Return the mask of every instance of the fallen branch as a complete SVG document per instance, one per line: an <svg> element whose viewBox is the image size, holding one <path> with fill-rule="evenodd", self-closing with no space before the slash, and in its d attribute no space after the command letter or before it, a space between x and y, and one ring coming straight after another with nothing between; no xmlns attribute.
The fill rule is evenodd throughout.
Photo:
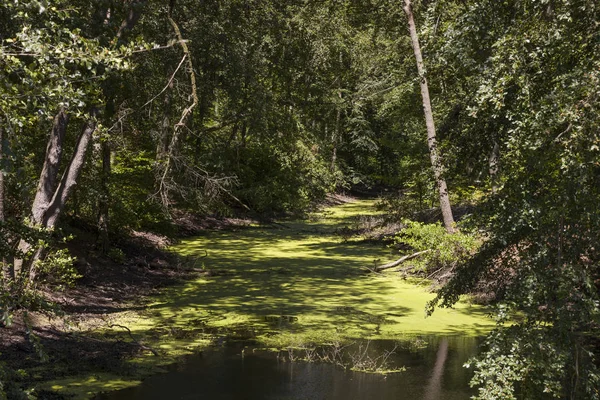
<svg viewBox="0 0 600 400"><path fill-rule="evenodd" d="M391 271L396 272L402 272L405 274L408 272L416 269L416 266L414 265L407 265L409 266L400 267Z"/></svg>
<svg viewBox="0 0 600 400"><path fill-rule="evenodd" d="M137 340L134 337L130 329L126 326L118 324L112 324L108 326L111 328L117 327L125 329L128 333L131 338L141 349L146 350L147 350L153 353L153 355L158 357L160 355L159 354L156 350L149 346L145 345L141 343Z"/></svg>
<svg viewBox="0 0 600 400"><path fill-rule="evenodd" d="M427 249L427 250L420 251L409 255L406 255L397 260L374 268L368 268L370 271L375 272L381 272L381 271L396 267L406 261L410 260L419 256L423 254L427 253L431 251L431 249Z"/></svg>

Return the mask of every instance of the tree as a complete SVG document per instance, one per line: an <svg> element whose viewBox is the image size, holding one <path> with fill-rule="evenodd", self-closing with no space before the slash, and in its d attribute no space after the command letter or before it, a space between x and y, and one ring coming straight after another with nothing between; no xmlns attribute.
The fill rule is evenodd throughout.
<svg viewBox="0 0 600 400"><path fill-rule="evenodd" d="M123 70L128 68L127 58L133 49L124 46L118 49L101 46L97 38L86 37L79 28L67 22L80 10L73 8L59 9L59 3L47 8L41 3L35 2L5 3L2 11L23 24L16 24L17 29L7 33L0 50L5 58L0 74L7 83L2 89L3 93L0 108L5 116L4 122L6 127L19 127L21 132L33 130L46 125L44 120L55 113L50 131L42 170L38 180L36 193L32 202L29 226L53 230L78 180L84 165L89 145L97 126L98 84L109 70ZM43 247L17 235L13 239L19 243L17 255L9 275L20 287L34 282L37 262L43 257ZM84 122L74 146L71 160L61 173L61 160L68 130L69 114Z"/></svg>
<svg viewBox="0 0 600 400"><path fill-rule="evenodd" d="M412 5L410 0L404 0L404 12L406 13L412 45L414 51L420 83L423 108L427 129L427 141L433 170L439 194L439 199L445 228L450 233L454 233L454 219L452 213L446 181L443 175L443 166L439 152L433 115L426 73L419 43L417 31L412 10Z"/></svg>
<svg viewBox="0 0 600 400"><path fill-rule="evenodd" d="M461 63L479 65L479 72L471 78L476 92L469 102L470 117L465 125L467 135L494 127L503 133L497 136L502 153L502 169L499 173L497 193L489 198L476 217L480 229L485 228L488 239L477 255L460 269L431 305L449 306L457 301L459 295L483 288L497 299L495 314L499 322L497 330L487 337L486 350L472 364L476 370L473 383L480 386L478 399L515 398L600 398L597 333L600 325L598 252L600 211L597 200L599 172L597 160L600 121L598 117L599 48L597 39L600 11L593 1L576 2L487 1L468 3L448 38L448 50L461 53ZM483 153L485 142L475 142Z"/></svg>

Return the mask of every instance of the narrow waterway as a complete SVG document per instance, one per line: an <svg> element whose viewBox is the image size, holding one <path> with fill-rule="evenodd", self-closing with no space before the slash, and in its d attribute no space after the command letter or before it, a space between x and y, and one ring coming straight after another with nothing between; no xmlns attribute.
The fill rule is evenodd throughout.
<svg viewBox="0 0 600 400"><path fill-rule="evenodd" d="M155 349L162 357L147 355L132 360L134 372L141 366L150 371L156 363L175 362L169 371L140 381L141 376L83 376L49 383L52 390L73 393L114 392L101 395L100 399L392 399L442 400L467 399L471 396L469 371L462 367L463 363L477 352L477 340L494 326L483 308L460 301L454 308L436 310L431 317L425 318L425 304L434 297L427 283L407 280L392 270L382 274L368 273L365 267L399 258L398 253L384 245L363 240L361 236L347 234L377 223L381 216L375 209L373 201L358 201L333 207L302 221L282 221L276 224L251 226L223 231L212 231L183 241L171 249L187 258L189 264L203 272L198 278L163 290L149 302L113 318L131 331L131 336Z"/></svg>

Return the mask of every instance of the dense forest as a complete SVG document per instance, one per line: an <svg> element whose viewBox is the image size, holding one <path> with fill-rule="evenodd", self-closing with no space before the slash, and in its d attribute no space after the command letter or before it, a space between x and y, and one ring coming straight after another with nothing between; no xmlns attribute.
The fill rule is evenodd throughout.
<svg viewBox="0 0 600 400"><path fill-rule="evenodd" d="M481 242L457 261L448 256L453 268L426 311L454 305L461 295L485 292L498 324L473 366L480 399L543 398L600 399L600 268L600 5L594 0L363 0L238 0L172 1L132 0L3 0L0 6L0 235L0 331L31 311L55 312L45 295L54 288L73 284L81 275L63 244L70 224L84 225L94 232L98 254L118 254L117 241L133 230L175 235L174 221L190 215L227 217L245 215L262 219L304 214L331 193L359 191L381 194L386 214L422 235L436 235L438 245L457 246L475 237ZM10 387L11 365L0 365L0 399ZM426 231L420 220L446 229ZM411 253L430 249L413 244Z"/></svg>

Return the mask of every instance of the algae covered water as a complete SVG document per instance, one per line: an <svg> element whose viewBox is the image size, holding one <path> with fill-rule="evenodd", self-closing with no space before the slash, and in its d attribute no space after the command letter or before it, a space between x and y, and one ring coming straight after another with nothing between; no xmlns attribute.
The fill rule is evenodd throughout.
<svg viewBox="0 0 600 400"><path fill-rule="evenodd" d="M368 342L371 358L393 351L386 360L390 366L405 366L405 371L385 375L351 371L329 363L296 361L291 363L287 352L277 354L244 349L240 346L230 346L188 357L185 361L171 368L169 372L148 379L140 386L97 396L97 400L220 399L273 400L277 399L302 400L316 399L331 400L373 399L386 400L465 400L475 393L468 387L470 372L461 365L477 351L479 339L471 337L452 337L426 336L400 342L385 340ZM363 342L347 349L348 354L360 356L367 344Z"/></svg>
<svg viewBox="0 0 600 400"><path fill-rule="evenodd" d="M343 234L382 216L375 210L373 201L359 201L333 207L302 221L282 221L276 224L251 226L225 231L212 231L183 241L172 248L203 274L194 279L163 290L149 302L114 317L116 323L128 327L131 337L154 348L161 356L146 355L132 359L133 371L147 371L126 376L115 374L95 374L48 382L48 389L87 398L93 393L116 391L109 399L172 399L337 399L468 399L470 395L468 371L461 365L477 351L477 340L494 326L483 308L461 301L453 309L438 309L431 317L425 318L425 304L434 297L428 284L403 279L398 273L371 274L365 267L398 259L398 253L383 245ZM344 352L317 355L313 349L335 348L340 345ZM178 367L141 382L144 377L153 374L169 363ZM406 371L387 375L358 372L352 370L387 372L405 367ZM253 346L245 349L227 345L236 339ZM392 351L383 363L373 361Z"/></svg>

